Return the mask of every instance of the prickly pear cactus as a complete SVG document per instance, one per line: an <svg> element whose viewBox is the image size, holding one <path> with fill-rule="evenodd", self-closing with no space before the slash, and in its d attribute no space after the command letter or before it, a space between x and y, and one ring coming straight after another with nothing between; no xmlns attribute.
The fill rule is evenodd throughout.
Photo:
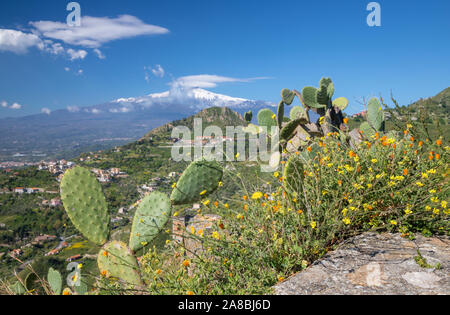
<svg viewBox="0 0 450 315"><path fill-rule="evenodd" d="M107 210L107 203L100 184L92 173L87 169L80 167L76 167L67 171L62 179L60 187L62 200L66 211L73 224L87 239L99 245L103 245L107 241L109 234L109 227L110 217Z"/></svg>
<svg viewBox="0 0 450 315"><path fill-rule="evenodd" d="M259 112L257 117L259 126L263 127L267 127L267 132L271 133L270 132L272 127L277 126L277 124L276 115L269 109L263 109Z"/></svg>
<svg viewBox="0 0 450 315"><path fill-rule="evenodd" d="M281 129L283 123L284 117L284 103L285 102L281 101L278 106L277 113L277 122L280 129Z"/></svg>
<svg viewBox="0 0 450 315"><path fill-rule="evenodd" d="M142 281L140 276L138 263L135 257L129 248L123 242L113 241L108 243L100 250L97 261L101 275L107 278L118 278L124 281L128 284L137 285L141 285Z"/></svg>
<svg viewBox="0 0 450 315"><path fill-rule="evenodd" d="M219 183L222 179L223 175L223 168L217 161L211 161L201 160L199 161L195 161L189 165L180 178L176 186L173 190L170 198L173 205L182 205L197 202L215 191L218 187Z"/></svg>
<svg viewBox="0 0 450 315"><path fill-rule="evenodd" d="M51 289L52 289L52 292L56 295L60 295L62 291L62 278L60 272L52 268L50 268L48 272L47 279Z"/></svg>
<svg viewBox="0 0 450 315"><path fill-rule="evenodd" d="M171 205L169 197L165 194L160 192L153 192L142 200L135 214L133 221L130 237L129 246L131 250L136 251L142 248L147 243L153 240L162 230L168 221L171 214Z"/></svg>
<svg viewBox="0 0 450 315"><path fill-rule="evenodd" d="M342 111L344 111L347 107L349 103L348 99L344 97L341 97L336 99L332 101L333 106L338 108Z"/></svg>
<svg viewBox="0 0 450 315"><path fill-rule="evenodd" d="M374 136L376 133L376 131L370 126L368 122L363 122L360 126L360 130L362 133L363 137L370 140L372 136Z"/></svg>
<svg viewBox="0 0 450 315"><path fill-rule="evenodd" d="M300 119L295 119L286 124L282 129L280 133L280 138L283 140L287 141L291 139L291 138L295 136L295 133L294 133L296 129L302 122L302 120Z"/></svg>
<svg viewBox="0 0 450 315"><path fill-rule="evenodd" d="M307 112L303 107L299 106L295 106L291 109L290 114L291 121L292 120L300 119L302 120L301 124L306 124L310 122L309 116Z"/></svg>
<svg viewBox="0 0 450 315"><path fill-rule="evenodd" d="M373 98L369 101L368 106L367 119L369 123L375 130L380 132L385 130L384 129L384 113L382 109L381 105L378 99L377 98Z"/></svg>
<svg viewBox="0 0 450 315"><path fill-rule="evenodd" d="M329 78L322 78L320 82L320 87L317 91L316 98L317 103L321 105L328 106L330 103L331 99L334 94L334 86L332 80Z"/></svg>
<svg viewBox="0 0 450 315"><path fill-rule="evenodd" d="M294 92L288 89L283 89L281 93L282 100L284 103L285 104L289 106L293 103L295 96Z"/></svg>
<svg viewBox="0 0 450 315"><path fill-rule="evenodd" d="M323 108L327 106L325 105L319 104L317 101L317 97L318 91L316 88L312 87L306 87L302 90L302 94L305 105L309 107L310 108L316 108L314 109Z"/></svg>

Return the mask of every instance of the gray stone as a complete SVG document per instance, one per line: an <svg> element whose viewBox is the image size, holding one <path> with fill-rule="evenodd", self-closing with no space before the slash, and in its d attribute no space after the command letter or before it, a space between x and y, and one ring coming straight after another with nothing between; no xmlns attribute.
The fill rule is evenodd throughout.
<svg viewBox="0 0 450 315"><path fill-rule="evenodd" d="M336 250L328 254L304 271L295 275L275 286L275 293L279 295L320 295L324 294L339 295L420 295L424 294L439 295L450 295L450 239L446 237L426 238L420 235L413 241L403 238L398 234L386 234L366 233L346 241ZM418 254L418 249L429 265L435 266L439 263L440 269L427 269L419 266L414 259Z"/></svg>

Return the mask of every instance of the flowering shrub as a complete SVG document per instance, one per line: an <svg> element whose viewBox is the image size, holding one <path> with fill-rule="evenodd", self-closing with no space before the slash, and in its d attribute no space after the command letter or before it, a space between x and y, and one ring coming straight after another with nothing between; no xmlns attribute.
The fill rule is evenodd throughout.
<svg viewBox="0 0 450 315"><path fill-rule="evenodd" d="M444 147L441 139L434 142L411 138L409 127L400 137L375 135L370 142L363 142L353 148L342 143L338 134L328 134L326 138L317 139L307 150L311 158L302 162L302 167L291 167L285 173L286 163L282 162L283 170L271 174L269 179L261 175L260 185L249 191L246 178L238 174L230 174L242 184L242 194L226 202L204 200L202 212L220 214L222 220L216 221L212 233L191 229L184 238L200 241L204 250L199 253L189 253L183 245L168 241L163 252L152 250L143 257L141 261L150 292L157 294L260 294L271 293L270 288L278 282L303 269L332 249L344 239L365 231L378 231L399 232L405 237L414 238L414 233L433 234L449 234L448 217L448 156L449 146ZM298 152L286 158L302 158Z"/></svg>

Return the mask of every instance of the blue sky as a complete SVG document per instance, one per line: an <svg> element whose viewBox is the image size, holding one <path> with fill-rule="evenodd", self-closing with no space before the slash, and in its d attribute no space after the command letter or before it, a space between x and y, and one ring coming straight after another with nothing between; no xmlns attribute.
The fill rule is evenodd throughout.
<svg viewBox="0 0 450 315"><path fill-rule="evenodd" d="M5 0L0 2L0 106L0 118L28 115L41 112L43 108L51 111L72 106L91 106L124 97L138 96L169 90L169 84L182 77L198 75L214 75L216 79L208 89L215 92L237 97L279 102L281 88L301 89L305 86L317 84L322 76L332 77L336 87L336 97L345 96L351 101L347 113L356 113L364 108L356 101L365 97L382 95L387 100L391 89L400 103L407 104L421 97L432 96L449 86L450 60L449 56L450 4L448 0L409 1L397 0L381 1L381 27L370 27L366 24L368 0L324 1L204 0L80 1L82 18L89 24L89 29L76 35L64 35L61 28L69 12L65 10L69 1L29 0ZM106 31L101 30L105 25L114 27Z"/></svg>

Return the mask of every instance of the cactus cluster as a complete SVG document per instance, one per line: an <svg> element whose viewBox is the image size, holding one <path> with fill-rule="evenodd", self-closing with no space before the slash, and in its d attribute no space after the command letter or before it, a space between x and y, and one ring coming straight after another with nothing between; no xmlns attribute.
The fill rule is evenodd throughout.
<svg viewBox="0 0 450 315"><path fill-rule="evenodd" d="M316 136L323 136L331 132L342 130L345 128L343 121L344 117L342 113L348 105L348 100L343 97L333 100L334 90L334 84L330 78L322 78L319 84L320 88L310 87L305 87L301 93L295 90L283 89L281 93L282 100L279 103L276 116L270 109L262 109L258 114L258 125L267 127L278 126L280 129L280 147L289 151L301 151L303 147L309 144L311 139ZM296 96L300 99L302 106L295 106L291 109L289 118L284 117L285 109L285 105L289 106L293 103ZM310 118L310 110L319 115L321 118L314 122Z"/></svg>
<svg viewBox="0 0 450 315"><path fill-rule="evenodd" d="M302 89L302 93L295 90L282 89L281 100L278 107L276 116L270 109L262 109L258 114L258 122L260 126L269 127L276 126L280 127L280 149L285 153L298 153L288 159L284 167L285 191L292 194L298 193L301 189L303 176L303 164L312 160L321 148L313 141L313 137L323 137L331 133L339 133L338 141L353 146L361 141L361 133L368 141L376 133L382 133L385 129L385 118L380 102L377 98L372 98L368 104L367 121L358 128L349 133L345 124L343 112L347 107L349 103L348 99L344 97L333 99L335 88L331 78L321 78L318 88L309 86ZM298 97L302 106L293 106L290 112L289 118L284 117L285 105L292 105L296 96ZM244 130L248 132L261 131L258 127L253 125ZM315 121L311 121L310 110L320 117ZM356 142L354 138L358 138Z"/></svg>
<svg viewBox="0 0 450 315"><path fill-rule="evenodd" d="M87 239L96 244L103 246L98 255L97 263L102 276L109 278L117 278L130 285L137 287L144 285L140 274L139 265L135 253L157 237L171 217L173 205L182 205L195 202L206 197L217 189L223 175L223 169L219 163L200 160L192 163L184 172L175 186L170 197L160 192L154 192L144 198L140 203L134 217L130 235L129 244L109 240L109 225L110 219L105 197L102 191L101 186L89 170L79 166L67 171L62 179L60 187L64 207L73 224ZM55 294L60 293L61 289L60 275L57 271L49 270L48 280L52 289ZM74 289L79 293L87 291L87 287L84 285Z"/></svg>

